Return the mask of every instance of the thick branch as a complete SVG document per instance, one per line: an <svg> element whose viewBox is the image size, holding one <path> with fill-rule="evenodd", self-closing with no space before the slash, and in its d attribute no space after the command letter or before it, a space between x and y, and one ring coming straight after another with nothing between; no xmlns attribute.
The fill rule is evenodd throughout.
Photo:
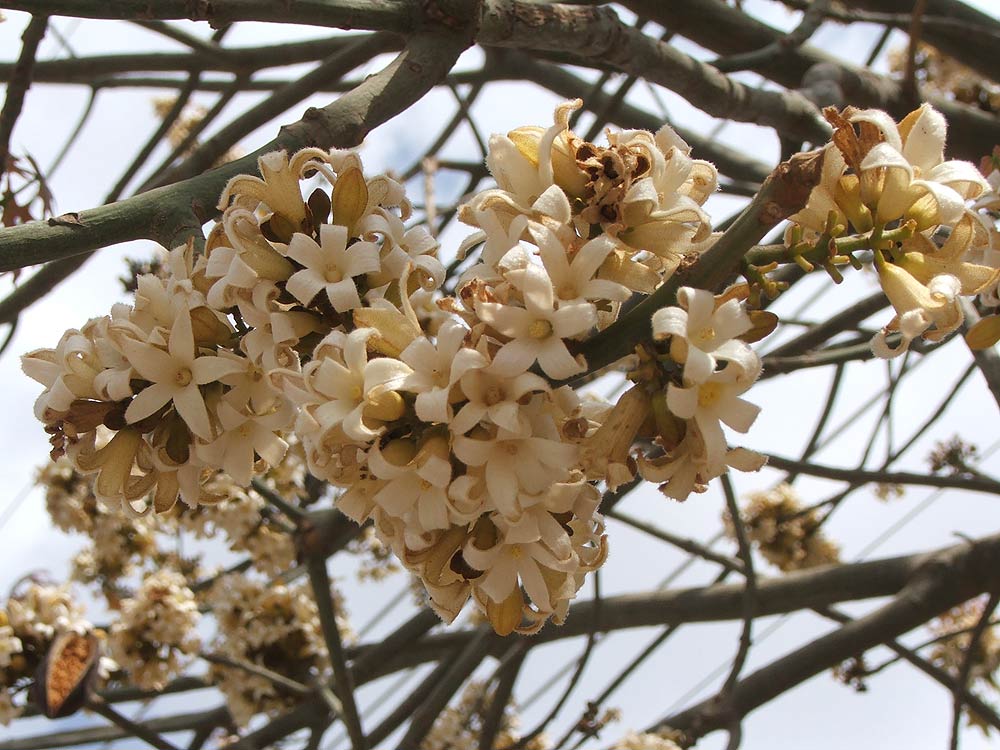
<svg viewBox="0 0 1000 750"><path fill-rule="evenodd" d="M625 4L639 14L657 21L673 31L721 55L732 55L757 50L783 38L785 33L751 17L721 0L672 0L666 3L655 0L625 0ZM815 65L824 64L823 76L832 87L840 91L841 101L827 100L818 103L839 106L846 104L886 109L899 120L916 105L905 93L898 82L859 67L850 65L823 51L806 44L781 56L753 66L753 70L782 85L794 89L803 85ZM936 96L926 96L927 100L945 115L950 124L949 151L952 156L977 161L983 155L989 153L1000 140L1000 121L989 113ZM858 0L859 4L890 4L912 10L912 0ZM959 5L952 0L934 0ZM990 52L991 61L997 56Z"/></svg>
<svg viewBox="0 0 1000 750"><path fill-rule="evenodd" d="M885 606L803 646L738 682L726 703L709 700L662 720L651 731L663 730L668 727L686 732L694 740L715 730L725 728L757 708L815 675L859 653L893 639L923 624L936 615L986 590L994 590L1000 583L996 568L998 548L995 541L986 547L975 544L959 546L940 553L919 569L898 596Z"/></svg>
<svg viewBox="0 0 1000 750"><path fill-rule="evenodd" d="M289 0L285 2L261 2L257 0L213 0L209 2L197 2L190 0L109 0L97 3L87 0L13 0L4 3L7 9L83 18L118 20L181 20L206 21L215 28L241 21L260 21L278 23L304 22L316 26L411 32L422 21L418 3L399 0L384 2L369 0Z"/></svg>
<svg viewBox="0 0 1000 750"><path fill-rule="evenodd" d="M800 94L753 88L740 83L707 64L685 54L668 44L647 36L638 29L625 24L609 8L526 3L515 0L495 0L489 2L477 40L480 44L570 53L583 61L598 61L670 89L713 116L772 127L785 134L816 143L825 143L830 132L815 106Z"/></svg>
<svg viewBox="0 0 1000 750"><path fill-rule="evenodd" d="M47 750L60 747L108 742L132 736L130 732L120 727L111 725L103 725L94 727L87 727L26 737L0 742L0 750ZM196 729L209 720L215 721L217 714L215 709L207 710L144 720L144 724L149 731L160 733L166 733Z"/></svg>
<svg viewBox="0 0 1000 750"><path fill-rule="evenodd" d="M274 67L306 63L321 59L354 42L359 35L340 35L325 38L264 46L244 47L219 47L218 53L210 54L202 52L161 52L94 55L36 61L32 80L41 83L81 83L89 86L107 76L144 72L162 72L198 70L227 72L235 74ZM14 69L14 63L1 62L0 67L0 79L7 79Z"/></svg>
<svg viewBox="0 0 1000 750"><path fill-rule="evenodd" d="M996 570L1000 570L1000 534L973 542L926 553L859 563L822 567L757 582L757 616L787 613L844 602L898 594L923 566L936 560L956 560L975 555L976 559L993 560ZM566 623L558 627L546 627L532 639L537 644L599 632L607 632L636 627L742 619L744 612L744 585L712 585L712 586L606 598L599 606L590 600L572 604ZM465 630L428 636L393 658L388 658L365 679L372 679L429 661L446 658L464 645L474 631ZM976 569L978 577L970 578L966 583L983 591L992 580L986 574L994 575L983 567ZM491 642L491 653L497 657L510 643L497 635ZM360 656L376 645L363 645L348 650L349 659L354 653Z"/></svg>
<svg viewBox="0 0 1000 750"><path fill-rule="evenodd" d="M306 146L347 147L358 145L370 130L406 109L444 77L469 41L462 35L428 31L413 37L404 50L390 65L323 109L310 108L299 122L282 128L277 138L251 155L181 183L153 190L129 199L74 215L71 221L52 219L48 223L34 222L0 231L0 272L88 252L110 244L143 238L156 240L168 248L179 244L213 214L218 195L228 179L236 174L255 171L257 155L279 149L294 151Z"/></svg>

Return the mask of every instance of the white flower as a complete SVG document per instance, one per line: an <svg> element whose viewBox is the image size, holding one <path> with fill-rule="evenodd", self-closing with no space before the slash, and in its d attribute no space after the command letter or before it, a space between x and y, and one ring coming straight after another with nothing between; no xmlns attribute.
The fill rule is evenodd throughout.
<svg viewBox="0 0 1000 750"><path fill-rule="evenodd" d="M330 303L337 312L343 312L362 306L354 277L379 270L379 247L373 243L361 241L348 245L348 232L346 226L323 224L319 228L320 241L318 245L310 236L300 233L293 234L285 254L305 267L291 275L286 284L286 289L305 305L309 305L318 293L325 291Z"/></svg>
<svg viewBox="0 0 1000 750"><path fill-rule="evenodd" d="M879 110L866 110L855 113L849 120L853 123L869 123L880 131L885 140L874 145L860 163L862 200L872 208L877 204L876 217L881 222L891 221L902 216L916 218L920 229L940 224L954 224L965 211L965 200L975 198L990 186L971 162L944 159L947 124L946 119L929 104L923 104L904 118L897 127L889 116ZM878 187L873 179L866 179L866 172L884 169L884 177Z"/></svg>
<svg viewBox="0 0 1000 750"><path fill-rule="evenodd" d="M449 426L455 434L465 434L484 419L512 433L527 434L530 430L530 421L521 413L522 407L520 400L528 393L534 391L547 391L549 387L545 380L534 373L524 372L513 377L497 375L491 367L483 369L471 369L459 380L462 393L467 400L455 415Z"/></svg>
<svg viewBox="0 0 1000 750"><path fill-rule="evenodd" d="M404 520L410 526L423 532L448 528L451 522L449 510L451 505L447 492L451 477L448 442L440 437L433 437L419 449L411 441L403 440L392 441L383 450L376 444L369 454L369 466L373 475L385 482L371 500L389 513Z"/></svg>
<svg viewBox="0 0 1000 750"><path fill-rule="evenodd" d="M425 227L419 225L406 229L401 219L392 213L381 209L364 218L360 230L361 236L368 240L382 238L383 244L379 265L368 279L369 287L379 287L398 280L412 263L412 271L424 290L438 289L445 280L445 268L436 255L438 243Z"/></svg>
<svg viewBox="0 0 1000 750"><path fill-rule="evenodd" d="M746 343L735 338L749 330L753 324L738 300L728 300L716 309L714 295L706 290L683 287L678 290L677 299L681 306L658 309L652 316L653 339L660 340L671 337L671 353L684 363L683 378L690 383L704 383L715 371L719 360L730 361L746 371L757 357Z"/></svg>
<svg viewBox="0 0 1000 750"><path fill-rule="evenodd" d="M201 460L214 467L221 468L241 486L248 486L255 472L255 455L259 455L269 466L277 466L285 454L289 444L276 433L287 428L292 420L292 411L289 404L285 403L282 408L260 414L234 408L224 399L217 408L221 430L220 434L210 443L196 446L196 453Z"/></svg>
<svg viewBox="0 0 1000 750"><path fill-rule="evenodd" d="M508 375L514 375L526 371L536 361L549 377L563 379L582 371L586 368L569 353L564 340L585 333L596 324L597 318L595 305L584 302L567 303L557 308L552 283L545 271L537 266L528 265L520 277L520 290L524 298L525 308L491 302L478 302L475 307L480 319L511 340L503 345L494 358L494 371Z"/></svg>
<svg viewBox="0 0 1000 750"><path fill-rule="evenodd" d="M475 586L496 603L503 602L520 583L536 606L543 612L551 612L554 604L542 567L550 571L573 572L578 564L569 536L560 523L541 504L525 511L517 523L511 523L502 516L492 516L497 532L495 543L485 548L479 546L480 541L475 534L463 548L463 556L468 564L477 570L485 571L482 577L476 579Z"/></svg>
<svg viewBox="0 0 1000 750"><path fill-rule="evenodd" d="M23 652L23 645L20 638L16 636L12 627L8 624L5 624L0 627L0 668L5 668L9 666L13 655Z"/></svg>
<svg viewBox="0 0 1000 750"><path fill-rule="evenodd" d="M137 394L126 410L125 417L129 423L139 422L171 402L192 433L206 440L212 439L212 428L203 395L198 387L243 369L238 363L218 356L197 356L190 313L184 310L178 314L170 331L166 352L146 342L125 338L121 343L124 354L139 376L152 383Z"/></svg>
<svg viewBox="0 0 1000 750"><path fill-rule="evenodd" d="M595 278L605 260L616 248L615 240L604 233L585 243L575 251L568 250L553 230L539 224L533 224L530 231L538 246L540 256L560 304L582 300L607 300L620 302L628 299L632 293L624 286L610 280ZM520 270L507 273L508 278L517 285L521 285L520 277L525 271Z"/></svg>
<svg viewBox="0 0 1000 750"><path fill-rule="evenodd" d="M452 416L449 398L453 386L467 373L487 366L488 362L483 354L464 345L469 329L455 319L448 319L438 331L436 346L425 337L417 337L400 353L400 359L412 368L412 372L401 382L400 390L416 393L415 410L418 418L427 423L448 423Z"/></svg>
<svg viewBox="0 0 1000 750"><path fill-rule="evenodd" d="M536 494L567 477L569 472L577 463L578 446L561 441L554 429L548 435L512 433L500 427L494 436L474 432L469 436L455 437L453 452L458 459L469 466L484 466L487 491L494 507L503 515L512 519L518 518L523 508L521 500L527 495Z"/></svg>
<svg viewBox="0 0 1000 750"><path fill-rule="evenodd" d="M368 361L367 340L377 333L373 328L359 328L349 334L334 330L316 347L316 357L304 367L300 377L297 373L279 373L278 377L284 380L287 394L317 423L320 434L325 434L340 426L349 439L369 443L383 431L381 427L370 428L365 422L365 411L375 395L396 389L411 370L407 365L393 358L381 357Z"/></svg>
<svg viewBox="0 0 1000 750"><path fill-rule="evenodd" d="M727 367L711 375L705 382L687 387L679 387L670 383L667 392L667 406L674 415L683 419L693 420L697 425L705 444L706 465L713 475L721 474L726 464L727 445L720 423L724 423L736 431L743 433L747 432L761 408L738 397L750 388L760 374L760 365L758 359L755 368L746 371L736 367Z"/></svg>

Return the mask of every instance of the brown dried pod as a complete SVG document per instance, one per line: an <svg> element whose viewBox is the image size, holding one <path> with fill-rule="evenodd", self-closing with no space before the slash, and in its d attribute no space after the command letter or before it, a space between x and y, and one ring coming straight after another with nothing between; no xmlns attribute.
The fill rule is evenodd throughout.
<svg viewBox="0 0 1000 750"><path fill-rule="evenodd" d="M80 634L75 632L65 632L55 638L46 656L37 669L33 689L33 698L42 714L49 718L61 718L73 714L83 706L92 691L96 676L99 657L99 642L93 633Z"/></svg>

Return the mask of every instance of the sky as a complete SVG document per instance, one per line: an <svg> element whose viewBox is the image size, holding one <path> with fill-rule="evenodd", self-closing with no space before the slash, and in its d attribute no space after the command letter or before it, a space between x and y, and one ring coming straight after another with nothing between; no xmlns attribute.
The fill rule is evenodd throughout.
<svg viewBox="0 0 1000 750"><path fill-rule="evenodd" d="M140 242L106 249L89 260L83 270L23 316L9 351L0 359L0 407L8 428L0 433L0 592L28 570L46 569L61 578L78 542L50 530L41 495L32 488L32 474L48 453L46 437L30 411L39 387L20 373L17 354L54 345L62 331L108 311L112 302L123 299L116 277L124 271L122 257L148 257L153 244ZM871 680L869 694L859 695L823 674L786 694L745 722L743 747L752 750L790 746L814 748L871 747L876 734L891 746L943 747L950 727L950 699L942 687L907 667L896 667ZM887 504L862 491L831 521L828 533L842 544L844 560L904 554L954 543L961 535L980 536L1000 528L1000 510L993 497L912 490L903 498ZM156 124L150 100L161 91L121 89L102 94L97 111L52 182L60 212L96 206ZM697 691L698 682L716 667L726 668L734 651L738 623L683 627L609 703L624 709L623 727L639 727L717 690L725 671ZM793 377L768 379L753 388L748 398L764 407L760 419L741 444L791 456L800 449L815 423L831 374L816 369ZM13 139L14 149L30 152L43 165L49 165L86 103L87 88L38 84L30 90ZM609 522L611 556L600 577L604 596L659 585L685 558L617 522ZM436 134L425 126L453 106L447 90L427 97L404 115L373 131L361 151L369 173L402 165ZM705 540L718 532L724 500L717 485L682 505L662 498L652 487L632 494L621 509L680 535ZM904 381L896 400L900 435L919 423L967 364L961 348L953 345L932 357ZM484 132L503 132L523 124L548 123L557 98L524 84L499 84L472 108ZM55 25L76 55L129 50L178 49L174 43L125 23L57 19ZM885 376L885 364L848 368L841 406L844 427L816 457L822 463L850 462L860 454L859 437L875 416L871 411L847 418ZM983 386L974 381L948 411L941 438L956 432L980 445L986 471L1000 467L990 448L996 438L996 406ZM802 613L792 617L760 619L747 673L830 628L817 615ZM571 705L582 705L655 631L631 631L606 638ZM874 289L873 279L857 273L833 293L826 284L811 281L785 305L786 314L821 316ZM752 125L728 124L718 137L773 163L779 148L772 133ZM848 60L865 56L872 43L872 29L846 34L838 27L823 27L813 42ZM538 648L524 674L549 675L576 658L582 645L577 640ZM226 42L248 44L315 35L310 29L283 26L238 27ZM662 96L672 120L709 133L717 123L668 92ZM362 623L375 614L392 591L348 591L355 622ZM15 59L26 15L12 11L0 29L0 51ZM774 25L791 28L798 18L773 2L745 0L746 7ZM518 689L527 728L550 707L553 693L531 701L531 679ZM672 585L702 585L714 578L715 568L700 562L678 573ZM740 495L771 486L779 474L768 471L733 477ZM471 135L461 132L443 154L477 159ZM803 496L821 498L838 486L820 479L801 482ZM275 125L256 130L242 142L248 152L274 137ZM933 441L927 440L899 468L925 472L923 457ZM713 216L720 219L738 206L733 199L719 196L708 205ZM67 55L56 34L48 34L41 47L43 58ZM327 103L320 95L286 113L278 122L294 122L307 106ZM988 747L976 731L963 733L964 748ZM238 96L226 111L231 118L256 97ZM698 748L724 747L724 735L713 735ZM181 24L201 37L209 34L205 24ZM649 105L650 93L637 86L635 102ZM991 0L969 3L996 13ZM474 66L478 52L469 52L461 64ZM362 696L371 700L384 686L375 685ZM724 540L717 548L731 554L734 545ZM36 722L15 731L43 731ZM844 608L857 614L872 604ZM614 726L603 737L613 739L620 731Z"/></svg>

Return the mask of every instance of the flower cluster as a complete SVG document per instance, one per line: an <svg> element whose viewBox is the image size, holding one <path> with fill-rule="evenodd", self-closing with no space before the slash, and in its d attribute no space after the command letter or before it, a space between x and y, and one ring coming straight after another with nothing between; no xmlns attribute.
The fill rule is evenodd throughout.
<svg viewBox="0 0 1000 750"><path fill-rule="evenodd" d="M671 739L658 734L630 732L614 746L614 750L680 750L681 746Z"/></svg>
<svg viewBox="0 0 1000 750"><path fill-rule="evenodd" d="M5 725L21 714L24 705L14 699L31 684L34 675L56 637L67 632L83 634L92 631L92 626L83 617L83 610L75 601L66 587L55 587L31 583L21 592L14 594L0 610L0 725Z"/></svg>
<svg viewBox="0 0 1000 750"><path fill-rule="evenodd" d="M207 485L211 492L225 498L220 502L191 509L185 508L176 516L179 528L193 532L197 538L213 538L221 531L230 551L248 553L256 570L268 576L275 576L291 568L297 557L293 538L281 524L279 516L255 490L239 486L224 474L220 474Z"/></svg>
<svg viewBox="0 0 1000 750"><path fill-rule="evenodd" d="M1000 691L995 675L1000 665L1000 635L994 625L987 625L978 636L973 647L973 633L984 614L985 598L976 598L949 610L931 624L931 629L940 639L933 646L929 657L931 662L956 678L960 675L968 660L968 685L977 690L987 687L996 692ZM971 709L965 708L970 723L980 726L986 733L992 728Z"/></svg>
<svg viewBox="0 0 1000 750"><path fill-rule="evenodd" d="M839 562L839 550L836 544L827 538L820 529L821 515L814 509L804 508L793 488L784 482L768 491L752 494L747 505L740 516L749 538L769 562L786 572ZM732 521L728 516L724 518L729 536L735 536Z"/></svg>
<svg viewBox="0 0 1000 750"><path fill-rule="evenodd" d="M151 518L127 515L97 499L93 493L92 482L78 472L65 456L40 468L36 480L45 493L46 509L55 526L66 533L79 533L89 538L90 544L74 558L72 579L85 583L97 583L107 598L110 606L116 609L123 587L123 579L133 574L146 563L162 556L157 544L155 523Z"/></svg>
<svg viewBox="0 0 1000 750"><path fill-rule="evenodd" d="M916 337L939 342L965 320L959 298L995 289L1000 273L996 265L985 265L984 248L990 244L990 235L968 202L991 188L972 163L944 159L946 120L927 103L905 117L898 125L884 111L847 109L841 114L829 107L825 113L834 128L833 142L826 148L821 183L813 190L806 207L792 217L786 240L793 246L801 246L803 238L836 254L836 239L848 232L863 235L874 256L874 263L883 289L897 315L871 342L875 355L887 358L901 355ZM899 332L898 343L893 344L886 336Z"/></svg>
<svg viewBox="0 0 1000 750"><path fill-rule="evenodd" d="M193 243L171 250L159 273L137 277L135 306L121 306L24 358L24 370L45 386L35 411L53 437L53 455L66 454L77 471L92 475L96 497L119 502L131 513L167 512L179 496L188 506L229 502L209 515L249 550L273 573L288 561L289 549L279 549L247 518L260 512L252 496L232 490L280 464L296 440L312 476L341 490L337 507L359 523L370 521L381 540L423 584L436 611L449 622L473 598L499 633L532 632L550 619L561 622L586 573L601 565L607 554L598 483L614 487L640 473L680 500L732 466L759 469L761 457L728 447L720 424L746 432L758 410L740 398L760 374L760 361L741 337L751 326L740 302L695 289L682 289L677 306L658 313L630 390L616 405L581 397L562 381L587 372L579 343L615 322L626 299L658 289L683 261L693 262L712 240L703 204L717 184L714 166L695 160L671 128L609 134L607 147L585 142L567 128L573 102L558 107L552 128L521 128L491 140L488 164L499 186L476 195L459 213L476 230L459 252L480 248L447 297L437 243L424 227L405 225L411 211L401 185L387 176L366 177L356 152L308 150L266 154L259 161L261 177L235 176L220 196L221 218L197 254ZM325 182L304 199L302 181ZM636 442L654 444L637 464Z"/></svg>
<svg viewBox="0 0 1000 750"><path fill-rule="evenodd" d="M420 750L475 750L481 746L479 741L489 708L493 699L493 691L488 691L483 683L474 681L467 684L457 702L443 709L420 745ZM519 717L513 705L508 703L503 712L493 743L494 748L506 748L520 744L517 729ZM527 740L523 745L526 750L549 750L551 743L544 733Z"/></svg>
<svg viewBox="0 0 1000 750"><path fill-rule="evenodd" d="M148 576L143 581L136 595L122 602L119 619L114 623L109 634L109 644L112 657L129 675L133 684L142 689L161 690L170 679L179 675L186 664L187 658L197 652L199 640L194 631L200 617L194 595L181 574L165 568Z"/></svg>
<svg viewBox="0 0 1000 750"><path fill-rule="evenodd" d="M650 359L645 369L659 372L650 382L667 384L665 390L657 386L650 403L657 423L657 442L661 454L640 457L639 471L647 481L662 482L660 490L669 497L683 501L692 492L703 492L709 480L724 473L729 466L745 471L757 471L765 462L761 455L743 448L729 449L722 428L722 423L741 433L747 432L759 413L759 408L739 397L752 386L762 372L760 358L740 336L750 333L753 325L746 311L736 299L718 300L708 291L682 287L677 294L680 307L665 308L654 313L652 321L653 339L668 350L667 367L653 368L664 361L659 357Z"/></svg>
<svg viewBox="0 0 1000 750"><path fill-rule="evenodd" d="M218 628L217 636L212 645L213 653L229 661L232 665L216 660L211 669L212 678L224 695L235 722L244 728L257 713L275 714L295 705L298 696L287 692L265 677L252 671L253 666L281 674L304 685L329 678L329 666L317 608L306 586L271 585L241 576L227 576L215 584L208 596L208 603L216 617ZM251 669L242 669L241 664L250 665ZM346 624L338 623L344 633Z"/></svg>

